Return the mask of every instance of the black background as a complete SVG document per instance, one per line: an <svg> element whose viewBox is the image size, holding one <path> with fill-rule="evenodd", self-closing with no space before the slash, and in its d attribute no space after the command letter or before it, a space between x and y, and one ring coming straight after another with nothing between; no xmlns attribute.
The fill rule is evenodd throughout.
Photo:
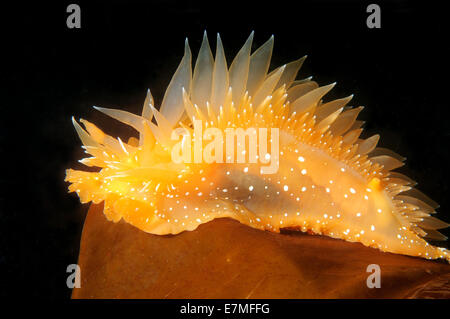
<svg viewBox="0 0 450 319"><path fill-rule="evenodd" d="M1 49L4 54L1 75L4 81L1 107L0 138L3 163L0 178L3 191L0 196L0 255L1 277L0 296L21 296L44 298L69 298L71 292L66 286L66 266L77 261L82 226L88 206L80 204L76 196L67 192L67 184L63 182L66 168L82 168L77 161L84 154L70 120L72 115L85 118L97 124L109 133L126 137L134 134L93 109L92 105L125 109L134 113L140 112L147 88L151 89L157 105L161 102L165 89L183 54L184 39L188 36L194 57L199 49L203 31L207 30L214 53L216 32L220 32L229 64L251 31L255 31L254 50L274 34L275 44L271 69L307 54L308 58L300 72L300 77L312 76L322 85L338 81L328 98L339 98L354 93L353 105L367 106L359 117L366 121L364 138L376 133L381 133L380 146L387 147L407 157L406 167L399 169L419 182L418 188L441 204L438 217L450 222L450 201L448 197L450 172L450 121L448 115L449 36L446 26L446 11L441 2L373 1L381 6L382 29L367 29L366 22L368 1L304 1L298 0L293 2L281 1L264 2L224 1L195 2L191 1L70 1L21 3L1 6ZM81 8L82 29L66 28L66 6L72 2L79 4Z"/></svg>

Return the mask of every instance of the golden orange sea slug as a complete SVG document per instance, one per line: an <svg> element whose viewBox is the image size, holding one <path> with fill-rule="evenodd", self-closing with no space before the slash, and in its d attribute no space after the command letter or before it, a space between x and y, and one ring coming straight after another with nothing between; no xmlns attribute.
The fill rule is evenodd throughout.
<svg viewBox="0 0 450 319"><path fill-rule="evenodd" d="M449 250L428 244L425 239L438 240L447 239L436 230L449 225L431 216L438 205L412 187L414 181L392 170L403 165L403 159L392 151L376 147L379 135L360 139L362 121L356 120L361 107L346 107L351 97L325 102L321 100L334 84L319 87L311 78L295 80L304 57L268 72L273 46L273 37L251 54L253 32L228 68L221 40L218 35L214 58L205 32L193 73L190 48L186 39L184 56L166 91L158 112L149 90L140 116L121 110L101 108L96 109L136 129L140 136L126 142L107 135L93 124L83 119L84 129L73 120L86 152L92 156L81 160L84 165L100 168L97 173L68 169L66 179L70 183L69 190L78 194L82 203L104 203L104 215L114 223L122 219L143 231L154 234L173 234L194 230L201 224L217 218L228 217L254 228L276 232L283 228L291 228L360 243L383 251L433 259L439 258L450 259Z"/></svg>

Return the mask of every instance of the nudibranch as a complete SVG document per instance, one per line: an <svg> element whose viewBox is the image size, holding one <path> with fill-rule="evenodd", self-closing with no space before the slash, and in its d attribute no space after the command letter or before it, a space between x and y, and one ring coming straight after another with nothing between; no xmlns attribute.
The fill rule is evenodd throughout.
<svg viewBox="0 0 450 319"><path fill-rule="evenodd" d="M352 96L326 102L322 100L335 84L320 86L310 78L296 80L297 74L304 61L304 57L268 72L274 41L273 36L252 54L253 31L228 68L221 39L218 34L215 56L211 52L206 31L193 69L190 49L186 39L183 57L169 84L159 109L155 109L152 94L147 92L141 116L122 110L94 107L100 111L134 128L140 134L126 142L109 136L92 123L81 119L84 129L73 119L73 123L87 153L92 155L79 161L86 166L99 168L96 173L70 169L66 170L66 181L70 182L69 191L77 193L82 203L104 203L104 213L107 219L117 223L121 219L148 233L162 235L194 230L201 224L217 218L229 217L256 229L278 232L285 228L356 242L388 252L432 259L443 258L450 261L449 250L429 244L426 240L446 240L437 230L449 225L433 216L437 204L412 187L416 184L409 178L393 170L403 165L403 158L390 150L377 147L378 134L362 140L362 121L356 119L362 108L346 106ZM227 134L234 129L235 136Z"/></svg>

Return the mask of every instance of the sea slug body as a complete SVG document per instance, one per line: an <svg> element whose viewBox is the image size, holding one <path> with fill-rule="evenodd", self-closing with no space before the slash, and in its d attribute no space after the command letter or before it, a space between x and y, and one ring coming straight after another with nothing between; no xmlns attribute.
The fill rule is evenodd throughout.
<svg viewBox="0 0 450 319"><path fill-rule="evenodd" d="M96 109L136 129L140 138L131 138L127 143L107 135L92 123L81 119L84 129L73 119L74 124L86 152L92 156L79 161L85 165L100 168L97 173L68 169L66 179L70 183L69 191L77 193L82 203L104 203L104 215L114 223L122 219L146 232L154 234L175 234L196 229L199 225L217 218L228 217L254 228L276 232L284 227L364 244L384 251L432 259L443 258L450 261L449 250L429 244L425 239L440 240L447 239L436 230L449 225L432 216L437 205L413 187L414 181L393 170L403 165L403 158L389 150L377 147L378 135L361 140L362 122L356 119L362 107L347 107L352 96L326 102L322 100L335 84L320 86L310 78L295 80L305 57L268 72L273 46L273 36L252 54L253 32L228 68L221 40L217 35L217 46L214 58L205 32L193 73L190 49L186 40L184 56L167 89L159 111L155 107L149 90L140 116L121 110L101 108ZM205 133L210 127L224 133L219 142L224 143L227 129L267 128L271 146L262 153L260 143L257 162L237 162L229 159L216 143L211 156L225 159L217 162L196 161L194 151L186 162L174 162L172 152L174 145L194 145L195 131L194 123L199 123L205 144L214 138ZM183 143L173 138L174 129L182 129L191 138L184 138ZM276 170L267 175L260 172L264 165L276 164ZM277 152L268 153L275 142L275 136L279 142ZM234 156L239 150L237 145L232 148Z"/></svg>

